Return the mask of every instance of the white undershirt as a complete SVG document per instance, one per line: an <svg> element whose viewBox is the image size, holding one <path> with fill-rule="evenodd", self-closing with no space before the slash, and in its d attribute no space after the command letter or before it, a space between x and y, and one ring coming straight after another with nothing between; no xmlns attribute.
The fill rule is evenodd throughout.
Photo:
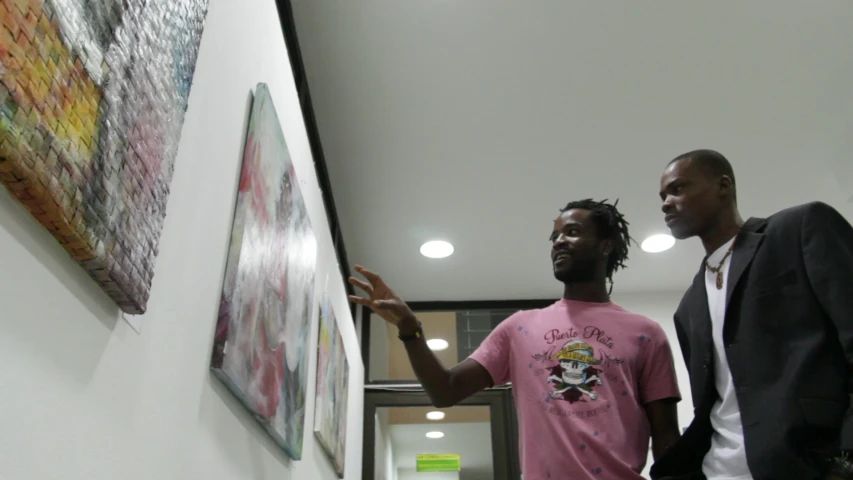
<svg viewBox="0 0 853 480"><path fill-rule="evenodd" d="M706 268L706 275L705 279L708 303L712 324L712 335L714 347L714 378L716 390L719 396L710 414L710 419L714 432L712 438L710 451L705 456L702 469L708 480L752 480L747 464L742 424L731 373L728 364L723 339L723 327L726 308L726 294L731 254L722 267L723 285L721 289L717 288L717 274ZM728 251L734 241L734 238L710 255L707 261L709 265L716 267Z"/></svg>

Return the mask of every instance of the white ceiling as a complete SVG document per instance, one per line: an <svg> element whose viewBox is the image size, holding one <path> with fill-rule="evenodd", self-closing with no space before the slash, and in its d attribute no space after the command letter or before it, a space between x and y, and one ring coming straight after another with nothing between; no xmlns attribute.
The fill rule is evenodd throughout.
<svg viewBox="0 0 853 480"><path fill-rule="evenodd" d="M488 422L472 423L404 425L390 425L390 433L396 467L402 471L414 472L416 465L417 454L438 453L457 453L461 455L462 470L460 474L460 480L494 480L491 444L491 428ZM427 439L426 432L439 430L446 434L443 439ZM421 474L428 480L429 475Z"/></svg>
<svg viewBox="0 0 853 480"><path fill-rule="evenodd" d="M316 115L350 260L377 270L408 300L450 300L555 298L562 290L551 274L548 237L559 207L576 198L619 198L636 240L664 229L657 196L659 173L673 156L695 148L717 148L732 160L739 181L741 210L745 216L762 215L795 204L820 198L853 218L853 10L850 0L787 0L688 2L680 0L595 2L490 0L370 1L294 0L294 12ZM700 263L702 252L696 241L688 241L663 254L651 255L633 247L627 270L616 275L617 292L683 290ZM445 260L427 260L417 252L422 241L445 238L455 244L457 253Z"/></svg>

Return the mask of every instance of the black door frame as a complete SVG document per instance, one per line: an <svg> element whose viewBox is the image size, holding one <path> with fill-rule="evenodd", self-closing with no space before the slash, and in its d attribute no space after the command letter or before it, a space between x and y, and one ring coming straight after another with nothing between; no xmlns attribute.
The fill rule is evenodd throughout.
<svg viewBox="0 0 853 480"><path fill-rule="evenodd" d="M494 478L505 479L520 479L520 471L518 463L517 446L513 437L514 432L511 391L507 389L490 389L475 394L457 404L457 406L487 406L490 410L491 437ZM364 431L362 479L371 480L375 478L376 455L375 448L375 435L376 413L378 408L433 406L424 390L406 391L392 391L381 389L369 389L365 391L364 408Z"/></svg>

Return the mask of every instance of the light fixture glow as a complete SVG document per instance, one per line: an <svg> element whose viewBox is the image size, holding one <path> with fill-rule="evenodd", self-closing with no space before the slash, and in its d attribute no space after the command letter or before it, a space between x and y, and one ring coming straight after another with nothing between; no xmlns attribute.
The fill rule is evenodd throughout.
<svg viewBox="0 0 853 480"><path fill-rule="evenodd" d="M444 433L439 431L432 431L426 433L426 437L432 439L439 439L444 437Z"/></svg>
<svg viewBox="0 0 853 480"><path fill-rule="evenodd" d="M427 413L426 418L429 420L437 421L442 420L445 418L445 413L440 411L432 411Z"/></svg>
<svg viewBox="0 0 853 480"><path fill-rule="evenodd" d="M651 253L659 253L668 250L674 246L675 242L675 238L667 234L659 234L655 235L651 235L642 242L641 247L644 251Z"/></svg>
<svg viewBox="0 0 853 480"><path fill-rule="evenodd" d="M431 339L426 342L429 348L434 351L441 351L445 350L449 347L449 343L445 340L441 339Z"/></svg>
<svg viewBox="0 0 853 480"><path fill-rule="evenodd" d="M429 241L423 244L420 249L420 253L425 257L437 259L448 257L454 253L454 246L446 241L436 240L434 241Z"/></svg>

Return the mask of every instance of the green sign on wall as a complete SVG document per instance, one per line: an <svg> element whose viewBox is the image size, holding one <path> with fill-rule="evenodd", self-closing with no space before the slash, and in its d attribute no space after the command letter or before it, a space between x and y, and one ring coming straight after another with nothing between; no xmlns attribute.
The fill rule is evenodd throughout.
<svg viewBox="0 0 853 480"><path fill-rule="evenodd" d="M419 454L417 457L417 472L436 472L459 471L461 470L461 465L460 454Z"/></svg>

